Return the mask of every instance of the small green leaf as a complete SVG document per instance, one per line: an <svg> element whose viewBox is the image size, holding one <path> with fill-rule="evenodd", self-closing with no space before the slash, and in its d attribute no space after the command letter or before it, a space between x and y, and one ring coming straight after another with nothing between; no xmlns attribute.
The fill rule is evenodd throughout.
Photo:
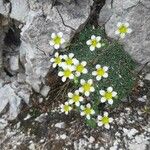
<svg viewBox="0 0 150 150"><path fill-rule="evenodd" d="M92 128L96 128L97 127L95 119L89 119L91 120L86 120L86 124L90 127Z"/></svg>

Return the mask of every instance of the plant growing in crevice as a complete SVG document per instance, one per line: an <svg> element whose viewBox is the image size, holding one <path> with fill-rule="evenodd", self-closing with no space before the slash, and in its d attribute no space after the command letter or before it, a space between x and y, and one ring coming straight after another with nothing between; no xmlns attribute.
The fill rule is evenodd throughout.
<svg viewBox="0 0 150 150"><path fill-rule="evenodd" d="M111 126L108 124L112 122L112 118L108 118L108 113L104 112L107 110L108 111L119 104L122 98L128 95L131 90L133 86L134 80L134 74L133 72L135 65L134 61L130 57L129 55L124 52L122 45L115 41L109 41L105 35L104 30L100 27L95 29L91 26L87 26L85 29L76 36L70 45L68 50L62 55L58 65L59 65L59 71L58 75L62 77L62 81L65 82L69 77L74 85L68 94L67 101L68 102L61 106L62 109L67 115L70 110L76 110L80 112L81 116L86 116L86 123L90 126L95 128L97 123L99 126L104 125L107 129ZM55 58L52 58L53 63Z"/></svg>

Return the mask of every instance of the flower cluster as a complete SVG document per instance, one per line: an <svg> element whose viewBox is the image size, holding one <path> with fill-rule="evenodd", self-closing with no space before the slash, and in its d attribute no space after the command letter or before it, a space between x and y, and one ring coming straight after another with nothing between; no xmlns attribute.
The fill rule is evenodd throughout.
<svg viewBox="0 0 150 150"><path fill-rule="evenodd" d="M88 70L87 67L89 66L88 62L84 61L80 61L76 58L75 58L73 53L69 53L68 55L60 55L57 51L54 55L54 59L53 57L50 61L54 64L53 65L54 68L58 66L59 68L58 76L62 78L63 83L64 82L68 79L74 79L74 82L75 81L79 80L78 85L78 89L75 90L68 93L68 99L65 103L60 106L61 107L61 111L67 114L72 110L76 109L80 111L80 115L85 117L88 120L94 119L98 126L103 126L107 129L111 128L110 127L109 123L112 123L113 119L109 116L108 112L103 112L101 116L95 109L93 104L92 97L93 93L99 94L99 102L98 104L102 103L106 103L106 106L112 105L117 97L117 92L111 86L103 88L104 89L98 89L97 82L101 82L101 80L107 80L105 79L109 77L109 70L112 68L107 66L98 64L94 67L93 68ZM91 35L91 39L87 40L86 44L89 46L90 51L94 51L97 48L101 48L103 44L100 36ZM118 29L115 34L118 34L123 38L126 34L131 32L131 28L128 28L129 24L128 23L122 24L124 23L118 23ZM62 34L58 33L60 34L53 34L52 36L52 40L49 44L54 45L54 48L57 49L59 43L59 45L65 41L60 38L62 38ZM88 74L86 73L90 74L90 78L86 79L84 78L83 74Z"/></svg>

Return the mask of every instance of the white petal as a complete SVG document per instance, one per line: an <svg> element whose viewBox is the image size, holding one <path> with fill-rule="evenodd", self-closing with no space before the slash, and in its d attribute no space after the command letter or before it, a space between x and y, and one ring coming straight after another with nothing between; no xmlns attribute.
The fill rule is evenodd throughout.
<svg viewBox="0 0 150 150"><path fill-rule="evenodd" d="M52 46L54 46L54 44L55 44L53 40L52 40L48 43Z"/></svg>
<svg viewBox="0 0 150 150"><path fill-rule="evenodd" d="M113 100L111 99L107 101L109 102L108 103L111 105L113 104Z"/></svg>
<svg viewBox="0 0 150 150"><path fill-rule="evenodd" d="M128 28L127 31L127 33L131 33L132 31L132 29Z"/></svg>
<svg viewBox="0 0 150 150"><path fill-rule="evenodd" d="M62 44L66 41L62 38L60 42Z"/></svg>
<svg viewBox="0 0 150 150"><path fill-rule="evenodd" d="M86 115L86 117L89 121L91 117L90 116L90 115Z"/></svg>
<svg viewBox="0 0 150 150"><path fill-rule="evenodd" d="M95 47L94 46L90 46L90 50L93 51L95 50Z"/></svg>
<svg viewBox="0 0 150 150"><path fill-rule="evenodd" d="M55 32L54 34L53 32L51 35L51 39L52 37L54 39L56 36Z"/></svg>
<svg viewBox="0 0 150 150"><path fill-rule="evenodd" d="M63 33L61 32L60 31L57 35L60 37L63 37Z"/></svg>
<svg viewBox="0 0 150 150"><path fill-rule="evenodd" d="M113 88L112 87L108 87L107 90L108 92L112 92L113 90Z"/></svg>
<svg viewBox="0 0 150 150"><path fill-rule="evenodd" d="M81 64L84 66L86 66L87 62L86 61L82 61Z"/></svg>
<svg viewBox="0 0 150 150"><path fill-rule="evenodd" d="M97 119L100 120L102 119L102 116L98 115Z"/></svg>
<svg viewBox="0 0 150 150"><path fill-rule="evenodd" d="M80 106L80 102L76 102L75 105L79 107Z"/></svg>
<svg viewBox="0 0 150 150"><path fill-rule="evenodd" d="M119 22L117 23L117 27L119 27L123 25L121 24L123 23Z"/></svg>
<svg viewBox="0 0 150 150"><path fill-rule="evenodd" d="M103 67L104 71L108 71L108 67L106 66Z"/></svg>
<svg viewBox="0 0 150 150"><path fill-rule="evenodd" d="M68 115L68 111L64 113L66 114L67 115Z"/></svg>
<svg viewBox="0 0 150 150"><path fill-rule="evenodd" d="M91 38L92 40L96 38L95 35L92 35Z"/></svg>
<svg viewBox="0 0 150 150"><path fill-rule="evenodd" d="M96 91L95 90L94 87L91 87L90 90L92 92Z"/></svg>
<svg viewBox="0 0 150 150"><path fill-rule="evenodd" d="M89 79L88 82L90 85L94 82L93 81L92 79Z"/></svg>
<svg viewBox="0 0 150 150"><path fill-rule="evenodd" d="M78 77L82 74L80 72L76 72L76 76Z"/></svg>
<svg viewBox="0 0 150 150"><path fill-rule="evenodd" d="M104 114L105 117L108 117L108 112L105 111Z"/></svg>
<svg viewBox="0 0 150 150"><path fill-rule="evenodd" d="M97 75L96 80L100 81L101 80L101 76L98 76Z"/></svg>
<svg viewBox="0 0 150 150"><path fill-rule="evenodd" d="M95 112L92 108L91 113L92 115L96 113Z"/></svg>
<svg viewBox="0 0 150 150"><path fill-rule="evenodd" d="M74 79L74 75L72 73L69 77L69 79Z"/></svg>
<svg viewBox="0 0 150 150"><path fill-rule="evenodd" d="M104 73L103 77L106 78L108 77L108 73Z"/></svg>
<svg viewBox="0 0 150 150"><path fill-rule="evenodd" d="M97 41L100 41L101 39L100 35L99 37L98 35L96 38Z"/></svg>
<svg viewBox="0 0 150 150"><path fill-rule="evenodd" d="M85 96L87 97L91 94L89 92L85 92Z"/></svg>
<svg viewBox="0 0 150 150"><path fill-rule="evenodd" d="M99 92L102 96L106 93L105 92L104 90L100 90Z"/></svg>
<svg viewBox="0 0 150 150"><path fill-rule="evenodd" d="M82 104L80 107L81 110L84 110L85 108Z"/></svg>
<svg viewBox="0 0 150 150"><path fill-rule="evenodd" d="M53 68L56 68L57 64L55 63L53 63Z"/></svg>
<svg viewBox="0 0 150 150"><path fill-rule="evenodd" d="M113 118L109 118L109 122L112 123L113 122Z"/></svg>
<svg viewBox="0 0 150 150"><path fill-rule="evenodd" d="M112 94L112 95L114 98L117 94L117 92L113 91Z"/></svg>
<svg viewBox="0 0 150 150"><path fill-rule="evenodd" d="M92 73L93 76L96 76L97 74L96 70L95 72L94 70Z"/></svg>
<svg viewBox="0 0 150 150"><path fill-rule="evenodd" d="M79 95L79 90L76 90L75 93L77 95Z"/></svg>
<svg viewBox="0 0 150 150"><path fill-rule="evenodd" d="M87 45L91 45L92 43L91 39L90 41L89 39L86 43Z"/></svg>
<svg viewBox="0 0 150 150"><path fill-rule="evenodd" d="M98 122L98 126L102 126L104 124L102 122Z"/></svg>
<svg viewBox="0 0 150 150"><path fill-rule="evenodd" d="M65 102L65 105L69 105L69 103L67 102Z"/></svg>
<svg viewBox="0 0 150 150"><path fill-rule="evenodd" d="M87 108L91 108L91 104L89 102L86 106Z"/></svg>
<svg viewBox="0 0 150 150"><path fill-rule="evenodd" d="M82 86L85 82L85 80L83 79L82 80L81 78L80 83Z"/></svg>
<svg viewBox="0 0 150 150"><path fill-rule="evenodd" d="M129 27L129 23L124 23L125 27L129 28L127 27Z"/></svg>
<svg viewBox="0 0 150 150"><path fill-rule="evenodd" d="M88 72L88 71L85 67L82 72L83 74L87 74Z"/></svg>
<svg viewBox="0 0 150 150"><path fill-rule="evenodd" d="M105 124L104 126L107 130L108 128L109 130L110 126L109 124Z"/></svg>
<svg viewBox="0 0 150 150"><path fill-rule="evenodd" d="M101 65L97 64L96 66L96 70L97 69L101 68Z"/></svg>
<svg viewBox="0 0 150 150"><path fill-rule="evenodd" d="M63 59L67 60L66 59L69 57L67 55L63 55Z"/></svg>
<svg viewBox="0 0 150 150"><path fill-rule="evenodd" d="M60 47L60 45L56 44L54 46L55 49L59 49Z"/></svg>
<svg viewBox="0 0 150 150"><path fill-rule="evenodd" d="M125 33L121 33L120 36L122 39L125 38Z"/></svg>
<svg viewBox="0 0 150 150"><path fill-rule="evenodd" d="M62 77L62 81L65 82L66 81L66 77Z"/></svg>
<svg viewBox="0 0 150 150"><path fill-rule="evenodd" d="M115 32L116 35L119 35L120 33L119 29L118 31L117 29Z"/></svg>
<svg viewBox="0 0 150 150"><path fill-rule="evenodd" d="M73 96L73 95L70 91L68 94L69 99L70 98L74 97Z"/></svg>
<svg viewBox="0 0 150 150"><path fill-rule="evenodd" d="M58 74L59 77L60 75L60 77L64 75L64 72L60 71Z"/></svg>
<svg viewBox="0 0 150 150"><path fill-rule="evenodd" d="M86 114L83 112L81 112L80 115L83 116Z"/></svg>
<svg viewBox="0 0 150 150"><path fill-rule="evenodd" d="M97 43L96 47L99 48L101 48L102 44L101 46L101 43Z"/></svg>
<svg viewBox="0 0 150 150"><path fill-rule="evenodd" d="M72 60L75 65L79 64L79 61L75 58L72 59Z"/></svg>
<svg viewBox="0 0 150 150"><path fill-rule="evenodd" d="M84 100L83 97L80 97L80 101L83 101Z"/></svg>
<svg viewBox="0 0 150 150"><path fill-rule="evenodd" d="M106 98L104 97L102 97L101 100L102 103L106 102Z"/></svg>
<svg viewBox="0 0 150 150"><path fill-rule="evenodd" d="M82 87L80 87L79 90L79 92L83 93L83 91L84 91Z"/></svg>
<svg viewBox="0 0 150 150"><path fill-rule="evenodd" d="M71 98L69 101L69 104L73 104L73 100Z"/></svg>
<svg viewBox="0 0 150 150"><path fill-rule="evenodd" d="M56 59L52 58L51 57L50 62L54 62L55 60Z"/></svg>
<svg viewBox="0 0 150 150"><path fill-rule="evenodd" d="M74 56L74 54L73 53L69 53L69 58L73 58Z"/></svg>

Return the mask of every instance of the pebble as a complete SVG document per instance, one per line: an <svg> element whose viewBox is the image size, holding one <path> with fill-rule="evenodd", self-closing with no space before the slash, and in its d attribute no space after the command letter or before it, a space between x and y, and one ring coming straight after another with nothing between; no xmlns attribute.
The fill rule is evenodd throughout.
<svg viewBox="0 0 150 150"><path fill-rule="evenodd" d="M59 122L61 123L57 123L56 122L55 127L60 128L65 128L65 123L63 122Z"/></svg>
<svg viewBox="0 0 150 150"><path fill-rule="evenodd" d="M66 134L62 134L61 136L60 134L60 138L64 140L65 139L67 138Z"/></svg>
<svg viewBox="0 0 150 150"><path fill-rule="evenodd" d="M92 143L95 141L95 138L91 136L90 135L89 142Z"/></svg>

